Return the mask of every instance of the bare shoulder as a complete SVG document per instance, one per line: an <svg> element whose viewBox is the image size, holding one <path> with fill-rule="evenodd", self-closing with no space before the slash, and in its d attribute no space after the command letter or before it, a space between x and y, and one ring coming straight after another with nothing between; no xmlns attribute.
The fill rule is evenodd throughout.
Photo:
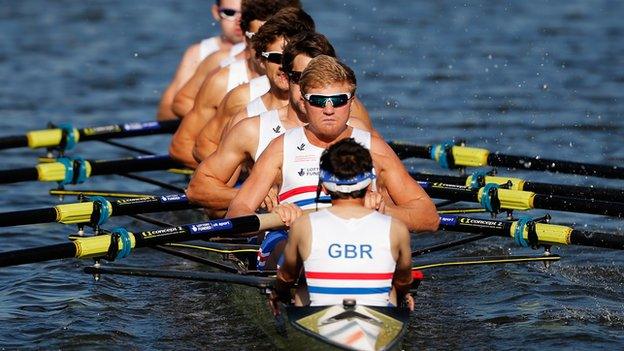
<svg viewBox="0 0 624 351"><path fill-rule="evenodd" d="M245 83L236 87L230 91L224 99L226 108L231 109L232 107L239 106L245 104L249 99L249 95L250 85L249 83Z"/></svg>
<svg viewBox="0 0 624 351"><path fill-rule="evenodd" d="M309 214L305 213L300 217L298 218L291 224L290 229L289 237L296 241L300 241L302 235L310 229L310 218Z"/></svg>
<svg viewBox="0 0 624 351"><path fill-rule="evenodd" d="M227 135L232 135L238 138L244 137L245 138L257 137L259 126L260 120L258 115L254 117L246 118L242 120L238 123L234 125Z"/></svg>
<svg viewBox="0 0 624 351"><path fill-rule="evenodd" d="M260 169L259 165L269 164L280 167L283 157L283 145L284 135L280 135L280 136L272 140L267 147L262 153L258 159L255 166L252 169L252 173L256 168Z"/></svg>

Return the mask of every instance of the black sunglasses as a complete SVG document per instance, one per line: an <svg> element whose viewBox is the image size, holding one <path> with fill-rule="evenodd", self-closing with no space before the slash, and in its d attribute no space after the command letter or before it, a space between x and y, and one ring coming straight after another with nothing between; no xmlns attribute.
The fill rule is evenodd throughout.
<svg viewBox="0 0 624 351"><path fill-rule="evenodd" d="M301 78L302 72L300 71L291 71L286 73L291 83L292 82L294 84L298 84Z"/></svg>
<svg viewBox="0 0 624 351"><path fill-rule="evenodd" d="M284 55L280 52L273 51L275 52L262 52L261 55L263 57L268 61L276 64L281 65L282 61L282 56Z"/></svg>
<svg viewBox="0 0 624 351"><path fill-rule="evenodd" d="M234 9L228 8L219 8L219 17L223 19L231 20L235 18L236 16L240 14L240 11Z"/></svg>

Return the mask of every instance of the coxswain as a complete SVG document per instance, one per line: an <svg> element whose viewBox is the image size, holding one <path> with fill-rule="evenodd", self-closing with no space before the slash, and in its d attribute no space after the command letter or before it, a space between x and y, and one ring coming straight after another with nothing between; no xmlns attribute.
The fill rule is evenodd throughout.
<svg viewBox="0 0 624 351"><path fill-rule="evenodd" d="M243 33L240 28L241 6L241 0L216 0L216 2L211 8L211 12L214 20L218 22L221 30L220 35L204 39L198 43L193 44L186 49L173 78L171 82L162 95L158 110L157 117L160 120L176 119L177 117L172 108L172 104L175 96L178 92L194 74L201 62L209 56L219 51L224 53L227 56L233 57L242 52L245 46L243 39Z"/></svg>
<svg viewBox="0 0 624 351"><path fill-rule="evenodd" d="M368 208L365 203L366 194L372 189L375 176L370 152L352 138L339 140L323 152L320 161L319 193L323 191L330 194L332 207L298 217L291 225L288 238L284 251L284 260L277 273L275 289L270 298L272 309L276 315L279 310L277 303L278 299L285 303L292 303L291 291L303 268L306 280L295 301L296 305L324 306L342 304L344 299L354 299L358 305L377 306L397 306L397 301L406 301L406 305L413 311L414 301L409 291L412 282L410 234L405 224L397 219Z"/></svg>

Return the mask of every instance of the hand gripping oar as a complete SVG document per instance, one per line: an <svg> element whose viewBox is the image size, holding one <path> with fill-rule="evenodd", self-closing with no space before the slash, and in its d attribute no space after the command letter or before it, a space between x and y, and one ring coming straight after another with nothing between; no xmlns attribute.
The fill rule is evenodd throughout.
<svg viewBox="0 0 624 351"><path fill-rule="evenodd" d="M128 232L121 228L115 228L111 234L80 238L68 243L12 251L0 253L0 267L9 266L67 258L86 258L101 257L110 260L127 256L131 250L141 247L152 247L160 244L212 238L216 237L239 236L248 233L264 230L282 228L284 224L276 213L269 213L214 220L136 233Z"/></svg>
<svg viewBox="0 0 624 351"><path fill-rule="evenodd" d="M411 172L410 174L415 180L436 183L444 183L449 184L462 185L473 188L479 188L489 183L506 184L510 184L509 189L534 192L540 194L583 198L595 200L617 202L624 202L624 189L608 188L604 188L589 186L580 186L534 182L518 178L499 176L493 176L483 172L476 172L468 176L452 176Z"/></svg>
<svg viewBox="0 0 624 351"><path fill-rule="evenodd" d="M619 179L624 179L624 167L611 165L594 164L552 159L547 159L536 156L519 156L500 153L492 153L487 149L467 147L459 145L455 145L451 142L435 145L424 146L391 142L389 144L401 159L414 157L435 160L444 168L482 167L487 166L540 171L546 171Z"/></svg>
<svg viewBox="0 0 624 351"><path fill-rule="evenodd" d="M91 127L79 129L74 128L70 125L65 124L55 128L31 131L23 135L0 137L0 149L5 149L25 147L33 148L57 148L65 150L72 149L76 143L86 141L133 137L157 134L173 134L179 125L180 120L159 122L155 121L145 122L138 122Z"/></svg>
<svg viewBox="0 0 624 351"><path fill-rule="evenodd" d="M604 215L618 217L624 217L624 203L598 201L573 197L553 196L518 190L506 189L494 183L490 183L480 189L474 189L459 185L418 181L429 196L436 198L480 203L488 212L499 213L505 210L517 210L544 209L571 212Z"/></svg>
<svg viewBox="0 0 624 351"><path fill-rule="evenodd" d="M83 183L86 179L93 176L137 172L160 170L183 167L183 166L173 160L167 155L155 155L113 160L85 160L81 158L74 158L62 157L53 162L41 163L35 167L6 170L0 171L0 184L14 183L27 181L58 182L62 185Z"/></svg>
<svg viewBox="0 0 624 351"><path fill-rule="evenodd" d="M549 245L573 245L588 246L624 250L624 235L619 234L579 230L566 226L528 221L524 219L511 221L491 219L481 219L469 217L449 215L441 215L440 220L440 230L460 232L484 234L489 236L510 237L523 246L540 244Z"/></svg>
<svg viewBox="0 0 624 351"><path fill-rule="evenodd" d="M199 207L190 203L185 195L171 194L172 195L150 196L138 198L109 201L102 197L94 197L85 202L58 205L53 207L0 213L0 227L55 222L67 224L82 223L91 223L95 225L103 225L109 217L116 216L165 211L173 211L189 209Z"/></svg>

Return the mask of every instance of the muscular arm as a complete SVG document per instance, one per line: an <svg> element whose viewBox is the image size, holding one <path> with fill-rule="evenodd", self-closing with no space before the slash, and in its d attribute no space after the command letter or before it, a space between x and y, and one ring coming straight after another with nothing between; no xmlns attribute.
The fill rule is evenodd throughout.
<svg viewBox="0 0 624 351"><path fill-rule="evenodd" d="M195 168L198 164L192 154L193 148L200 131L205 125L214 115L217 107L226 92L227 87L228 69L223 69L205 81L198 95L193 108L185 117L172 139L169 149L170 156L175 160L189 167Z"/></svg>
<svg viewBox="0 0 624 351"><path fill-rule="evenodd" d="M176 119L177 117L172 108L174 98L180 89L190 78L197 67L199 54L199 44L194 44L186 50L180 62L172 80L169 85L164 91L160 101L157 114L157 118L159 121Z"/></svg>
<svg viewBox="0 0 624 351"><path fill-rule="evenodd" d="M215 210L226 210L237 193L238 189L233 188L232 183L236 182L233 177L236 173L237 168L247 159L251 157L250 154L253 145L257 145L258 136L255 132L259 123L259 119L247 120L236 127L231 135L225 137L223 141L212 155L201 162L194 174L189 184L187 191L187 195L190 201L203 207Z"/></svg>
<svg viewBox="0 0 624 351"><path fill-rule="evenodd" d="M410 235L408 229L403 223L396 219L393 219L391 226L391 239L393 255L396 253L397 262L393 278L393 285L396 290L400 298L408 292L413 279L411 274L412 270L412 261L411 254Z"/></svg>
<svg viewBox="0 0 624 351"><path fill-rule="evenodd" d="M381 139L377 137L372 137L371 144L371 153L378 177L378 182L388 193L393 203L386 203L386 208L385 213L404 222L410 231L422 232L433 231L437 230L439 223L439 218L435 206L427 194L413 178L409 175L401 161L386 143Z"/></svg>
<svg viewBox="0 0 624 351"><path fill-rule="evenodd" d="M362 129L370 131L374 131L373 125L370 118L367 110L359 98L356 96L352 105L351 115L356 117L367 127Z"/></svg>
<svg viewBox="0 0 624 351"><path fill-rule="evenodd" d="M282 165L283 145L283 135L272 141L257 161L252 170L249 176L243 184L238 193L230 204L226 217L233 217L251 214L255 212L265 198L274 183L276 178L279 174Z"/></svg>
<svg viewBox="0 0 624 351"><path fill-rule="evenodd" d="M227 51L221 50L212 54L206 58L197 65L195 70L191 72L192 76L188 77L179 87L173 99L171 108L173 113L181 118L187 115L193 107L195 99L202 87L202 84L220 69L219 62L228 55Z"/></svg>
<svg viewBox="0 0 624 351"><path fill-rule="evenodd" d="M193 155L197 162L201 162L216 150L222 138L223 132L226 126L231 119L240 109L245 107L249 96L249 83L237 87L230 91L223 99L216 110L214 117L210 119L202 129L197 138L193 150Z"/></svg>

